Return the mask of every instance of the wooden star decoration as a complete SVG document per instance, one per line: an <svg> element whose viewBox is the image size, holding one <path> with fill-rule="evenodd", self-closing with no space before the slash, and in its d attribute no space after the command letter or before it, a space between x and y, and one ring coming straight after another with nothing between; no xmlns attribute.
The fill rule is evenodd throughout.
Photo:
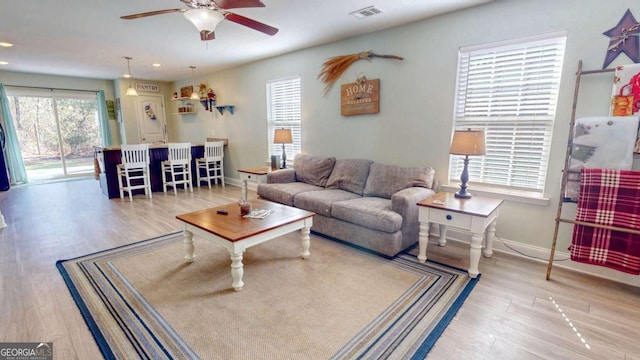
<svg viewBox="0 0 640 360"><path fill-rule="evenodd" d="M635 63L640 62L640 24L636 20L629 9L627 10L616 26L605 32L603 34L611 38L604 62L603 69L605 69L616 57L622 53L624 53Z"/></svg>

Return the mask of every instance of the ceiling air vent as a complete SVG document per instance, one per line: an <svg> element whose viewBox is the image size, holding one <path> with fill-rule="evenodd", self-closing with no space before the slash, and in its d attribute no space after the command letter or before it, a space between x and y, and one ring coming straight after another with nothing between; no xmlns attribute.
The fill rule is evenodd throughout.
<svg viewBox="0 0 640 360"><path fill-rule="evenodd" d="M364 8L348 13L351 15L359 19L360 19L372 16L381 13L381 10L380 10L374 6L370 6L365 8Z"/></svg>

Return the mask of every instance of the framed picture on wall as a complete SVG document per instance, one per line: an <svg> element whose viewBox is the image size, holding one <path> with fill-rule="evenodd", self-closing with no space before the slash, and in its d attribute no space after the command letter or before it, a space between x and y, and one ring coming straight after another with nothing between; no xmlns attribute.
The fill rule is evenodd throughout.
<svg viewBox="0 0 640 360"><path fill-rule="evenodd" d="M185 86L180 88L180 97L190 97L193 91L193 86Z"/></svg>

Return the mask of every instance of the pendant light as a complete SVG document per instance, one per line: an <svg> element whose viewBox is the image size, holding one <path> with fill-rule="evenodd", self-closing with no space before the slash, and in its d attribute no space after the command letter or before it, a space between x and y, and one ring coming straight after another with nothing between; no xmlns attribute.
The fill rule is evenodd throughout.
<svg viewBox="0 0 640 360"><path fill-rule="evenodd" d="M191 100L200 100L200 98L198 94L195 90L193 90L190 97ZM191 69L192 75L192 82L195 83L194 78L194 68L195 70L196 66L192 65L188 67L192 68Z"/></svg>
<svg viewBox="0 0 640 360"><path fill-rule="evenodd" d="M130 60L133 58L131 57L126 56L124 57L127 61L128 69L128 74L130 82L130 85L126 92L126 95L131 96L138 96L138 94L134 87L132 85L132 78L130 68Z"/></svg>

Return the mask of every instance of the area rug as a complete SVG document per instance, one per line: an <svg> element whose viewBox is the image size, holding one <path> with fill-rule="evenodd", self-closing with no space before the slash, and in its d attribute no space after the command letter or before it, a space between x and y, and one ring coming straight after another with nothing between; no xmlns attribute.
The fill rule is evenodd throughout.
<svg viewBox="0 0 640 360"><path fill-rule="evenodd" d="M248 249L244 254L244 289L239 292L232 290L229 255L224 249L194 236L196 260L190 263L183 261L182 233L175 233L69 260L58 261L57 266L104 357L108 359L146 358L151 359L327 359L382 358L395 359L424 358L456 313L478 280L469 278L465 271L429 261L425 264L419 263L413 253L407 252L390 259L382 257L312 234L310 259L303 260L299 255L301 247L299 234L293 233Z"/></svg>

